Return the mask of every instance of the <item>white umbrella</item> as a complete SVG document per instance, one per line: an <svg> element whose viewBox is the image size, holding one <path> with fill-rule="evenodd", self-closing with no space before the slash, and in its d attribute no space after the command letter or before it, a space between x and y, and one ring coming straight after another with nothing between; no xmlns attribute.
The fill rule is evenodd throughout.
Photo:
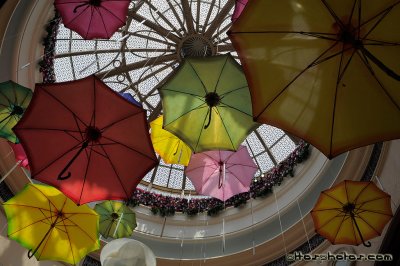
<svg viewBox="0 0 400 266"><path fill-rule="evenodd" d="M112 241L106 244L103 248L100 255L101 266L156 266L156 259L154 254L151 249L142 243L136 240L127 238L121 238Z"/></svg>

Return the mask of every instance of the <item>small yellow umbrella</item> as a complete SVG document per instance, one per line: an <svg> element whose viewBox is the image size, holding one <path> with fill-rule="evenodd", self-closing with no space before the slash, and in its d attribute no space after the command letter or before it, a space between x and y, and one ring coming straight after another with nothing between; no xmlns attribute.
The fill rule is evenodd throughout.
<svg viewBox="0 0 400 266"><path fill-rule="evenodd" d="M36 184L28 184L21 192L3 204L6 214L8 222L8 237L16 241L29 250L28 255L29 258L35 256L37 260L54 260L63 261L72 264L76 264L89 252L99 249L100 245L98 237L99 217L92 209L85 205L78 206L71 200L54 187Z"/></svg>
<svg viewBox="0 0 400 266"><path fill-rule="evenodd" d="M346 180L329 189L322 192L318 200L311 213L317 233L328 239L333 244L343 244L358 245L362 243L367 247L371 246L370 242L365 243L365 241L380 235L385 226L392 217L390 195L382 191L372 182L350 181Z"/></svg>
<svg viewBox="0 0 400 266"><path fill-rule="evenodd" d="M161 157L166 163L173 164L179 164L187 166L189 162L192 152L190 148L181 140L177 137L171 133L167 131L162 128L163 124L163 116L161 116L156 119L150 123L151 129L151 139L155 150Z"/></svg>

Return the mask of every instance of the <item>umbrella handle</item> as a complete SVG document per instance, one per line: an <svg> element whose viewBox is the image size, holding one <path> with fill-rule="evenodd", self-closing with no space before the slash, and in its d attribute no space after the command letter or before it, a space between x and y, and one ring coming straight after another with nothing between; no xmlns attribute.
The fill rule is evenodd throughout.
<svg viewBox="0 0 400 266"><path fill-rule="evenodd" d="M175 155L176 155L178 151L180 143L179 141L178 143L174 153L172 154Z"/></svg>
<svg viewBox="0 0 400 266"><path fill-rule="evenodd" d="M33 251L32 253L32 249L29 250L27 254L28 258L31 259L35 254L43 243L45 239L46 239L48 235L52 230L54 228L57 221L59 217L57 216L55 221L52 224L50 228L46 233L38 245Z"/></svg>
<svg viewBox="0 0 400 266"><path fill-rule="evenodd" d="M371 242L369 241L367 242L363 242L363 245L366 247L371 247Z"/></svg>
<svg viewBox="0 0 400 266"><path fill-rule="evenodd" d="M29 250L27 254L28 258L31 259L37 251L39 247L39 245L33 252L32 254L32 249Z"/></svg>
<svg viewBox="0 0 400 266"><path fill-rule="evenodd" d="M89 2L85 2L85 3L78 5L73 9L73 13L77 13L77 9L78 9L83 6L88 5L89 5Z"/></svg>
<svg viewBox="0 0 400 266"><path fill-rule="evenodd" d="M85 141L79 150L74 156L68 163L60 173L57 178L59 180L65 180L71 177L71 172L68 172L67 175L64 175L65 173L71 165L77 158L82 151L88 146L88 141Z"/></svg>
<svg viewBox="0 0 400 266"><path fill-rule="evenodd" d="M65 180L71 177L71 172L68 172L67 175L63 176L64 172L65 174L66 168L70 167L69 166L68 164L59 175L57 179L60 180Z"/></svg>
<svg viewBox="0 0 400 266"><path fill-rule="evenodd" d="M220 189L222 187L225 180L224 181L225 177L225 168L224 170L225 163L223 163L222 167L220 164L219 174L219 178L218 189Z"/></svg>
<svg viewBox="0 0 400 266"><path fill-rule="evenodd" d="M209 115L207 124L204 126L204 129L207 129L209 126L211 122L211 118L212 108L210 105L209 110Z"/></svg>
<svg viewBox="0 0 400 266"><path fill-rule="evenodd" d="M106 233L105 238L106 236L106 238L110 236L110 231L112 226L115 221L115 219L112 219L111 223L109 223L109 225L107 227L105 231Z"/></svg>
<svg viewBox="0 0 400 266"><path fill-rule="evenodd" d="M222 171L220 170L219 176L218 189L220 189L221 188L223 184L222 177Z"/></svg>
<svg viewBox="0 0 400 266"><path fill-rule="evenodd" d="M398 81L400 81L400 76L387 66L381 61L377 58L362 45L361 44L360 48L364 55L370 59L373 62L383 71L388 75Z"/></svg>
<svg viewBox="0 0 400 266"><path fill-rule="evenodd" d="M371 245L370 241L366 242L365 241L361 233L361 231L355 219L354 214L353 212L350 216L351 216L352 220L355 225L359 235L362 242L365 247L371 247Z"/></svg>

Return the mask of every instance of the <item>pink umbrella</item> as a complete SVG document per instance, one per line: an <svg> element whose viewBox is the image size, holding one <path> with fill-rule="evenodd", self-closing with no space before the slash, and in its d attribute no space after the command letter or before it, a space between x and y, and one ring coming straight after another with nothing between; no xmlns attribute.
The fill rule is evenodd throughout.
<svg viewBox="0 0 400 266"><path fill-rule="evenodd" d="M19 166L21 166L30 171L30 169L27 157L23 148L21 144L16 144L9 141L8 142L14 153L14 155L16 162L13 167L11 167L5 174L4 173L0 179L0 183L1 183ZM30 179L29 176L24 169L22 169L25 173L28 178Z"/></svg>
<svg viewBox="0 0 400 266"><path fill-rule="evenodd" d="M101 38L108 39L121 27L126 24L126 17L128 13L128 7L131 1L129 0L55 0L54 4L57 10L60 14L63 22L66 27L76 32L84 38L88 40L96 38Z"/></svg>
<svg viewBox="0 0 400 266"><path fill-rule="evenodd" d="M241 14L249 0L236 0L234 13L233 13L232 17L232 21L235 21Z"/></svg>
<svg viewBox="0 0 400 266"><path fill-rule="evenodd" d="M24 150L21 144L15 144L11 142L9 142L9 144L13 150L15 158L15 159L18 163L20 161L19 165L27 169L28 170L30 170L28 160Z"/></svg>
<svg viewBox="0 0 400 266"><path fill-rule="evenodd" d="M208 195L224 201L237 194L249 191L251 182L254 175L258 168L250 156L245 146L240 146L237 152L227 151L210 151L194 154L192 156L188 166L185 171L185 174L189 177L198 193L204 195Z"/></svg>

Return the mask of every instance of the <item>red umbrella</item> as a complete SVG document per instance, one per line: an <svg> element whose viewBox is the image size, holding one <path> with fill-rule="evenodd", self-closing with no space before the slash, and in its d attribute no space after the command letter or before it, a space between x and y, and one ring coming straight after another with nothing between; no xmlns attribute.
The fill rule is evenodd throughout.
<svg viewBox="0 0 400 266"><path fill-rule="evenodd" d="M216 150L193 154L185 173L192 182L196 190L199 194L212 196L221 200L224 201L237 194L249 191L251 182L258 168L250 156L245 146L240 146L237 152Z"/></svg>
<svg viewBox="0 0 400 266"><path fill-rule="evenodd" d="M235 21L241 14L247 4L249 0L236 0L234 12L232 16L232 21Z"/></svg>
<svg viewBox="0 0 400 266"><path fill-rule="evenodd" d="M109 88L99 79L93 76L79 80L68 82L49 84L37 84L32 101L23 117L14 129L29 158L32 178L57 187L70 198L78 204L105 199L127 199L145 174L156 165L157 161L150 139L145 110L131 103Z"/></svg>
<svg viewBox="0 0 400 266"><path fill-rule="evenodd" d="M101 38L108 39L121 27L125 25L128 12L128 7L131 1L129 0L55 0L54 4L56 9L60 13L63 22L66 27L76 32L84 38L88 40L96 38Z"/></svg>

